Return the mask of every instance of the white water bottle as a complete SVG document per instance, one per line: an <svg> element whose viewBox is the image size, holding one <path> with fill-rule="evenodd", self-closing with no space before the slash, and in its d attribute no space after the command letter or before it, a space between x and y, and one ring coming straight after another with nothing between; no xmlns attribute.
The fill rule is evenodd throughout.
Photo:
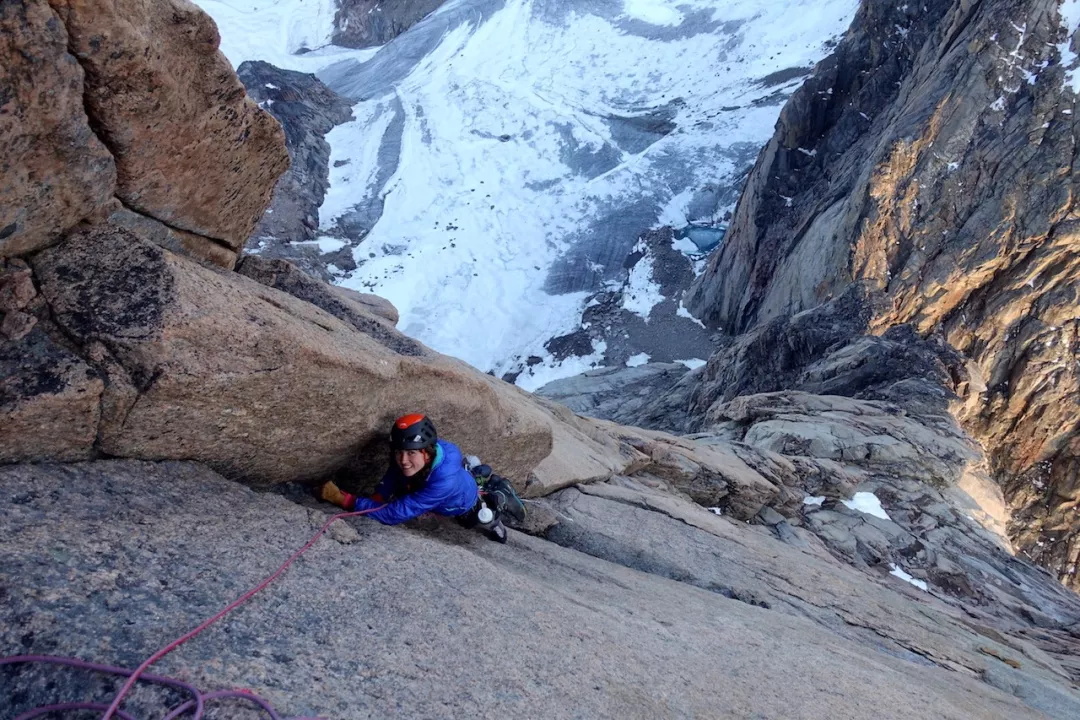
<svg viewBox="0 0 1080 720"><path fill-rule="evenodd" d="M481 500L481 507L478 511L477 518L480 523L485 525L491 522L494 518L494 512Z"/></svg>

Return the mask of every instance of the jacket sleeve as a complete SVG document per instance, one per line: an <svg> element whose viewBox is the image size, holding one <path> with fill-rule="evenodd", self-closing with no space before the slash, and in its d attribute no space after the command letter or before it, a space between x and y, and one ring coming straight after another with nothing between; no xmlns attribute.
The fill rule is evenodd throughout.
<svg viewBox="0 0 1080 720"><path fill-rule="evenodd" d="M426 487L417 492L406 495L387 504L381 509L367 515L385 525L396 525L438 508L444 500L446 496L445 488L442 483L429 483ZM358 498L354 510L359 511L378 507L383 504L368 498Z"/></svg>
<svg viewBox="0 0 1080 720"><path fill-rule="evenodd" d="M393 497L394 493L394 479L392 471L388 470L384 475L369 497L377 502L377 504L382 504ZM360 509L367 509L365 508L357 508Z"/></svg>

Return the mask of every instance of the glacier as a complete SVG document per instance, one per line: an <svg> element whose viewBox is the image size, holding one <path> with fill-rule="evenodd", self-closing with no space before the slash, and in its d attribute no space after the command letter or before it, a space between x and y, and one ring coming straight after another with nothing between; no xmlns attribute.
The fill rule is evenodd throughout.
<svg viewBox="0 0 1080 720"><path fill-rule="evenodd" d="M320 230L328 241L344 238L355 244L356 269L334 278L342 286L387 297L401 311L400 329L437 350L499 375L521 370L530 356L535 364L516 379L526 390L600 362L535 366L537 357L547 362L546 341L576 329L590 294L627 278L622 264L643 231L657 226L720 223L733 209L745 175L771 133L783 103L850 24L858 0L818 0L811 5L791 1L737 0L724 4L703 0L453 0L382 48L360 51L329 46L335 0L197 0L219 25L223 51L234 64L254 58L317 75L330 87L354 101L354 120L331 130L331 186L319 214Z"/></svg>

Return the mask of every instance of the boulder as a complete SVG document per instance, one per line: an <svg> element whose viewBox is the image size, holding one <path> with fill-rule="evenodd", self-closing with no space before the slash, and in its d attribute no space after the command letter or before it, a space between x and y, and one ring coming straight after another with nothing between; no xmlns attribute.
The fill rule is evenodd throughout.
<svg viewBox="0 0 1080 720"><path fill-rule="evenodd" d="M116 169L110 152L93 132L83 104L84 70L68 50L68 35L64 26L46 0L30 0L0 5L0 145L3 149L0 169L0 257L24 255L59 240L64 232L111 199L116 181Z"/></svg>
<svg viewBox="0 0 1080 720"><path fill-rule="evenodd" d="M377 295L359 292L351 289L337 286L330 286L331 290L340 297L354 303L358 303L369 313L385 319L396 326L400 318L399 311L390 301Z"/></svg>
<svg viewBox="0 0 1080 720"><path fill-rule="evenodd" d="M67 45L85 71L85 87L76 97L85 104L95 130L115 159L117 175L115 194L129 210L150 217L174 229L199 236L235 252L242 248L270 200L275 181L289 164L281 128L271 116L258 108L248 97L225 57L218 51L219 35L213 21L189 0L56 0L52 4L67 31Z"/></svg>
<svg viewBox="0 0 1080 720"><path fill-rule="evenodd" d="M106 408L98 435L101 450L112 455L148 459L198 459L232 476L258 483L324 477L346 463L359 449L385 465L384 433L394 417L421 409L436 419L441 432L512 477L521 479L551 451L551 418L519 390L403 338L382 320L368 315L359 329L308 303L240 275L206 268L143 240L124 229L103 225L83 231L33 258L34 271L57 324L89 357L94 346L109 378L103 397Z"/></svg>

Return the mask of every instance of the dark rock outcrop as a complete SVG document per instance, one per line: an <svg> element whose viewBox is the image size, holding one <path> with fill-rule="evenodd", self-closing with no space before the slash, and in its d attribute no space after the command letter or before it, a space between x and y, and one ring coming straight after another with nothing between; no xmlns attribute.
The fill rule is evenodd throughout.
<svg viewBox="0 0 1080 720"><path fill-rule="evenodd" d="M906 325L895 326L881 336L863 334L879 298L867 296L863 287L854 284L837 299L787 319L777 319L732 340L726 348L713 356L702 372L700 384L692 393L689 409L691 428L713 421L712 409L739 396L790 389L825 395L835 395L874 400L890 400L912 411L946 413L967 376L962 358L937 338L925 340Z"/></svg>
<svg viewBox="0 0 1080 720"><path fill-rule="evenodd" d="M41 327L35 327L17 340L0 341L0 426L0 463L25 462L44 460L69 461L89 459L95 455L94 447L101 410L102 379L85 361L50 338Z"/></svg>
<svg viewBox="0 0 1080 720"><path fill-rule="evenodd" d="M909 325L898 325L879 336L865 334L875 307L881 307L881 296L868 293L865 287L856 283L838 298L789 318L778 318L739 336L721 340L722 349L713 354L705 366L681 377L665 374L651 377L647 386L629 388L621 395L613 389L610 397L604 397L605 387L584 385L578 403L615 414L618 422L676 432L698 432L716 424L721 407L738 397L785 390L891 402L916 415L946 415L959 396L967 393L970 381L965 360L938 337L922 338ZM552 383L551 391L559 391L560 386Z"/></svg>
<svg viewBox="0 0 1080 720"><path fill-rule="evenodd" d="M643 365L631 367L602 367L568 378L553 381L538 389L536 393L560 403L581 414L629 425L650 426L640 421L641 408L667 392L690 372L689 368L679 363L648 363Z"/></svg>
<svg viewBox="0 0 1080 720"><path fill-rule="evenodd" d="M639 364L648 361L665 364L681 360L705 360L714 349L713 334L680 307L681 292L694 278L691 260L672 246L673 234L669 227L643 233L624 260L619 283L613 283L589 297L581 317L580 328L569 334L552 338L544 346L556 360L593 355L601 348L599 364L608 368L624 366L633 357ZM529 369L528 361L508 376L515 377Z"/></svg>
<svg viewBox="0 0 1080 720"><path fill-rule="evenodd" d="M443 4L444 0L338 0L338 8L334 22L333 43L344 47L361 48L383 45L399 35L428 15Z"/></svg>
<svg viewBox="0 0 1080 720"><path fill-rule="evenodd" d="M1080 279L1076 208L1077 97L1071 79L1075 71L1076 28L1064 26L1056 0L1008 0L994 3L933 0L916 6L865 2L847 37L784 108L774 136L757 161L724 244L688 295L688 306L708 324L736 334L820 304L859 280L884 298L867 325L873 334L907 323L924 336L935 335L971 361L969 391L955 410L966 426L986 447L993 467L1017 516L1012 531L1019 546L1071 583L1078 583L1075 562L1080 555L1080 521L1075 514L1080 428L1077 421Z"/></svg>
<svg viewBox="0 0 1080 720"><path fill-rule="evenodd" d="M329 280L326 265L332 261L345 271L351 268L351 248L341 257L327 257L316 247L296 243L309 243L315 239L319 228L319 210L329 186L329 164L330 148L324 137L332 128L352 118L351 103L328 88L313 75L284 70L262 61L247 61L238 66L237 73L251 97L282 124L291 164L275 186L272 202L254 230L251 239L253 249L264 255L289 259L310 274Z"/></svg>
<svg viewBox="0 0 1080 720"><path fill-rule="evenodd" d="M282 291L307 302L327 312L360 331L377 339L386 346L403 355L426 356L432 354L419 343L395 331L393 325L397 319L397 311L390 302L374 295L366 295L329 285L309 276L287 261L276 259L267 259L260 256L244 256L236 271L262 284Z"/></svg>

